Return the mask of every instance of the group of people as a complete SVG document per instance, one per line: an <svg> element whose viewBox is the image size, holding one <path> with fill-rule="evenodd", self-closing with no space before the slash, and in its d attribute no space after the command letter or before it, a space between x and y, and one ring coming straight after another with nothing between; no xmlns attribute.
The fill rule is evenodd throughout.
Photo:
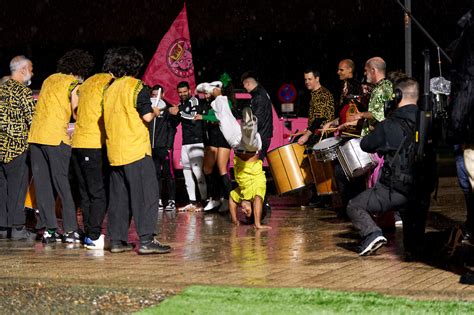
<svg viewBox="0 0 474 315"><path fill-rule="evenodd" d="M36 105L28 85L33 75L33 63L23 55L13 58L10 64L11 76L0 86L0 138L1 144L0 201L0 237L15 240L29 239L36 236L25 227L24 203L28 185L29 163L34 183L39 213L35 227L45 244L56 242L83 243L87 249L104 249L103 222L107 216L107 235L112 253L131 251L134 247L127 241L132 216L139 239L137 253L142 254L169 253L172 247L160 243L156 238L157 211L229 211L233 224L240 225L238 209L242 210L247 222L259 229L271 228L261 223L266 213L270 210L266 196L266 177L262 166L273 135L271 99L254 74L248 71L239 79L251 97L250 106L241 110L241 124L236 119L237 106L231 77L225 73L217 81L200 83L194 92L187 81L181 81L176 88L180 104L169 104L164 99L166 91L159 85L148 87L136 77L143 63L143 57L134 47L122 47L107 51L101 73L88 76L94 65L92 57L86 51L74 50L67 53L57 62L57 72L44 80ZM425 184L417 166L415 135L419 86L416 80L399 74L387 79L385 60L373 56L364 65L365 83L354 79L355 65L351 59L341 60L337 72L342 84L337 107L332 93L321 84L319 71L309 68L304 73L304 82L311 95L307 127L297 142L308 147L332 132L346 140L361 136L360 147L366 152L373 153L378 165L377 170L358 178L348 178L339 162L334 162L334 173L342 203L339 213L349 218L362 237L359 256L374 254L387 240L374 220L374 214L400 210L407 236L424 232L425 212L411 209L419 196L415 187ZM176 184L172 162L172 153L176 128L180 123L182 127L181 159L188 201L183 207L176 208ZM71 161L77 179L83 222L83 232L79 227L68 175ZM310 205L317 207L328 205L329 200L314 189ZM237 186L234 190L228 171L230 151L234 151L234 176ZM55 209L56 194L61 199L62 229L58 224ZM160 191L162 179L168 188L166 203ZM405 248L408 252L417 250L406 237ZM71 120L76 121L72 135L68 128ZM468 205L472 205L471 194L467 194ZM472 230L470 226L466 238L472 238Z"/></svg>
<svg viewBox="0 0 474 315"><path fill-rule="evenodd" d="M171 247L160 243L155 237L158 210L176 210L176 186L172 164L172 151L177 124L182 124L183 135L181 159L189 203L177 210L192 211L220 209L224 212L230 210L233 223L238 224L237 207L241 206L249 222L259 229L270 228L261 224L267 181L261 164L272 135L271 99L249 72L242 79L250 93L256 93L249 108L244 109L241 125L235 118L236 103L233 93L232 80L226 73L218 81L200 84L196 91L191 91L188 82L184 81L176 85L181 104L167 104L164 99L165 92L161 86L147 87L137 76L143 64L143 56L134 47L119 47L106 52L102 72L89 76L95 62L90 54L81 50L71 50L59 59L56 72L44 80L36 103L29 85L33 74L33 63L24 56L16 56L10 63L11 76L0 85L0 139L1 143L0 202L0 238L15 240L41 239L43 243L82 243L86 249L104 249L103 222L107 220L107 236L112 254L135 249L128 241L129 227L133 217L139 240L137 252L141 254L158 254L170 252ZM24 207L29 181L29 168L33 179L38 213L34 232L27 228ZM69 176L70 162L73 169L79 192L84 229L79 227ZM238 187L233 190L227 167L231 148L235 151L235 175ZM165 207L160 197L160 182L162 178L167 182L168 200ZM62 223L60 228L56 214L56 196L60 198ZM212 178L215 164L222 186ZM206 98L200 101L193 92L204 94ZM196 183L201 197L196 197ZM76 121L72 129L70 121Z"/></svg>
<svg viewBox="0 0 474 315"><path fill-rule="evenodd" d="M337 210L341 216L349 218L362 237L359 255L370 255L387 242L373 216L393 210L397 226L402 224L399 210L404 213L414 184L415 148L415 123L418 110L416 105L419 97L419 87L417 81L400 74L390 81L387 77L385 61L380 56L368 59L364 66L365 82L355 80L355 63L348 58L339 62L337 73L341 81L341 92L337 108L332 93L321 84L319 72L310 68L303 73L306 86L311 92L311 98L308 116L308 127L298 140L299 144L311 147L317 140L334 133L340 145L355 137L361 137L360 146L363 151L373 154L373 159L377 161L377 168L363 175L352 178L345 173L340 161L336 159L333 164L334 179L343 205ZM315 190L309 204L326 207L331 206L326 194L319 196ZM394 109L389 113L387 109L389 103L394 103Z"/></svg>

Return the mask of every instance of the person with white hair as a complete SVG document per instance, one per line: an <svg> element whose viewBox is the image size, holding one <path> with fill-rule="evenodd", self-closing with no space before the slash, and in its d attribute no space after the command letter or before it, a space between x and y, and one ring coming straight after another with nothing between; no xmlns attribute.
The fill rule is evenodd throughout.
<svg viewBox="0 0 474 315"><path fill-rule="evenodd" d="M11 77L0 86L0 200L0 238L10 238L14 240L23 240L30 239L30 233L25 227L26 217L24 211L24 205L28 184L28 167L27 163L28 133L32 122L34 110L34 101L31 89L27 87L30 83L33 75L33 66L31 61L24 56L15 56L10 63Z"/></svg>

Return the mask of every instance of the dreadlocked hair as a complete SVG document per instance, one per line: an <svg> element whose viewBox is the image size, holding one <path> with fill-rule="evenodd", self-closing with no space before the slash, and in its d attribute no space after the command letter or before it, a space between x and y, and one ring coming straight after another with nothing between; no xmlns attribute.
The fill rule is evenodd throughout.
<svg viewBox="0 0 474 315"><path fill-rule="evenodd" d="M65 74L70 74L84 78L88 76L92 70L94 66L94 61L92 56L87 52L79 49L75 49L67 52L58 60L57 65L57 72Z"/></svg>

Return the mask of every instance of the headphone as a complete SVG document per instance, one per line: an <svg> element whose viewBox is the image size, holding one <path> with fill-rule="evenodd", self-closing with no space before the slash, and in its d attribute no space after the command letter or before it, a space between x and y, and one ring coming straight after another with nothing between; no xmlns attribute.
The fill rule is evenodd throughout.
<svg viewBox="0 0 474 315"><path fill-rule="evenodd" d="M400 101L401 101L403 97L403 93L401 89L397 88L394 91L393 96L393 100L395 104L396 107Z"/></svg>
<svg viewBox="0 0 474 315"><path fill-rule="evenodd" d="M402 99L403 97L403 93L401 89L397 88L396 88L393 93L392 96L392 100L384 102L384 115L387 116L394 110L395 110Z"/></svg>

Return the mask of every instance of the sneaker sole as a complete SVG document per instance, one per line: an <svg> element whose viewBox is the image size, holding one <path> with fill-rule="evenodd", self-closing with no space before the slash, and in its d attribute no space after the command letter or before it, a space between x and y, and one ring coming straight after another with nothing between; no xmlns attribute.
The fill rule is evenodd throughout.
<svg viewBox="0 0 474 315"><path fill-rule="evenodd" d="M163 250L140 250L139 248L138 253L139 254L143 255L152 254L163 254L170 253L171 251L171 249Z"/></svg>
<svg viewBox="0 0 474 315"><path fill-rule="evenodd" d="M363 251L359 253L359 256L366 256L370 255L374 253L381 247L387 243L387 242L386 238L382 236L379 236L371 242Z"/></svg>
<svg viewBox="0 0 474 315"><path fill-rule="evenodd" d="M110 249L110 252L113 253L121 253L130 251L134 251L133 250L132 248L121 248L119 249Z"/></svg>
<svg viewBox="0 0 474 315"><path fill-rule="evenodd" d="M104 246L100 247L91 246L87 245L84 245L85 248L89 250L103 250L104 248Z"/></svg>

